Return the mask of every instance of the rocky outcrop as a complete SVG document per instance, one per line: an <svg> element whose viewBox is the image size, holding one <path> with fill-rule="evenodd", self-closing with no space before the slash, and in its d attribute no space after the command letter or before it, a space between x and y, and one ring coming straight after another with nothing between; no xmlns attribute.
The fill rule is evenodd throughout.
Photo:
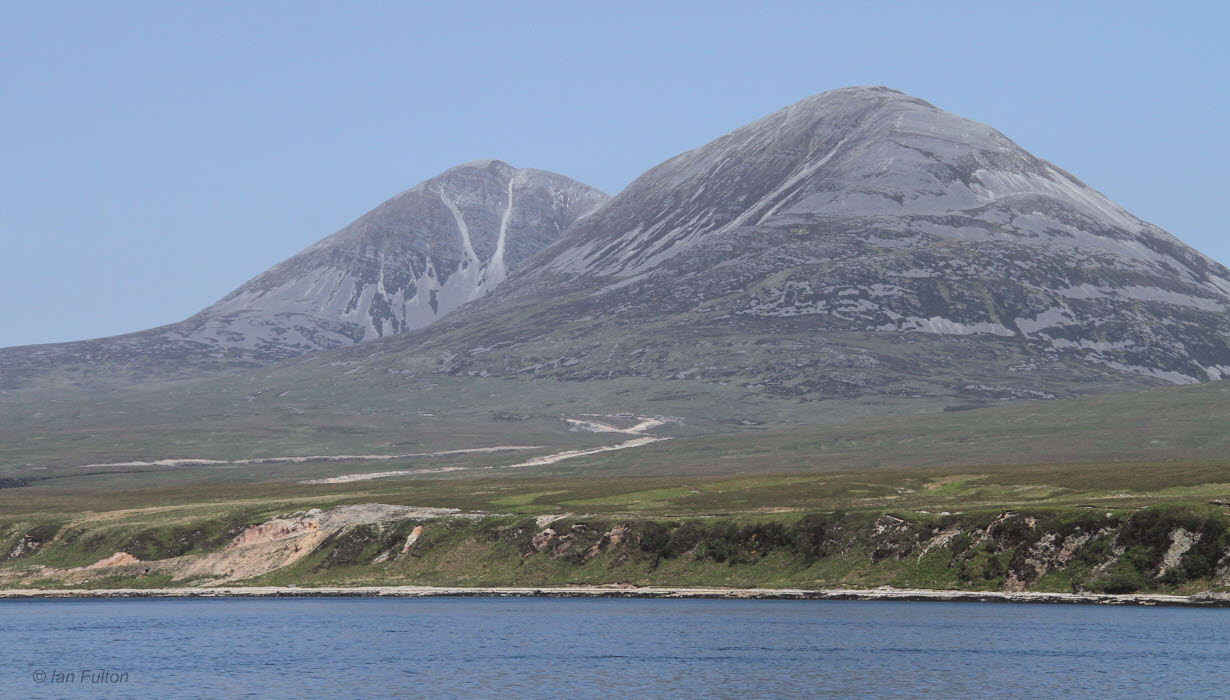
<svg viewBox="0 0 1230 700"><path fill-rule="evenodd" d="M242 547L265 543L316 532L321 528L319 519L310 518L292 519L276 519L248 527L232 541L229 547Z"/></svg>
<svg viewBox="0 0 1230 700"><path fill-rule="evenodd" d="M860 559L885 572L885 583L986 588L1020 593L1041 585L1050 591L1059 585L1073 591L1123 593L1199 581L1211 586L1230 569L1230 519L1220 512L1203 512L1182 507L1153 507L1132 513L1077 510L1074 514L1002 512L935 516L905 513L870 516L810 515L792 525L775 522L737 526L723 521L629 521L611 524L588 520L534 530L524 525L499 531L501 536L522 544L522 561L537 556L581 566L602 555L611 555L613 565L647 554L656 562L681 558L696 567L712 561L732 566L754 566L774 554L779 566L806 568L830 556Z"/></svg>
<svg viewBox="0 0 1230 700"><path fill-rule="evenodd" d="M118 552L85 567L85 570L107 569L116 567L133 565L142 563L137 558L132 555L125 552Z"/></svg>
<svg viewBox="0 0 1230 700"><path fill-rule="evenodd" d="M410 549L418 540L421 536L423 532L423 525L416 525L408 536L401 550L403 554L407 553Z"/></svg>
<svg viewBox="0 0 1230 700"><path fill-rule="evenodd" d="M1170 572L1178 570L1182 563L1183 558L1199 541L1202 535L1198 533L1192 533L1180 527L1170 532L1170 544L1155 575L1158 579L1164 577Z"/></svg>
<svg viewBox="0 0 1230 700"><path fill-rule="evenodd" d="M6 554L6 558L13 559L20 557L36 550L42 543L28 535L21 538Z"/></svg>

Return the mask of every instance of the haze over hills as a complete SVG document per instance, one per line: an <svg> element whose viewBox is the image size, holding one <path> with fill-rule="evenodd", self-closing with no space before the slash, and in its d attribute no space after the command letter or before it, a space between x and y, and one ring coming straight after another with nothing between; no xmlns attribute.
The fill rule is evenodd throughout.
<svg viewBox="0 0 1230 700"><path fill-rule="evenodd" d="M403 367L459 375L595 381L624 377L698 381L805 400L852 398L869 401L926 398L950 404L1053 397L1163 384L1201 382L1230 375L1230 271L1154 225L1143 222L1066 172L1029 154L997 131L894 90L859 86L812 96L655 167L508 279L498 295L479 301L434 327L430 334L410 334L380 344L380 356L365 360L375 347L342 353L363 368Z"/></svg>
<svg viewBox="0 0 1230 700"><path fill-rule="evenodd" d="M608 199L604 193L559 175L533 169L517 169L497 160L480 160L457 166L386 201L345 228L262 273L212 305L183 321L146 331L87 341L0 349L0 391L121 389L130 384L200 377L279 361L306 353L382 337L425 326L463 304L484 295L533 254L558 238L564 229Z"/></svg>
<svg viewBox="0 0 1230 700"><path fill-rule="evenodd" d="M994 130L888 88L848 88L815 95L657 166L585 217L601 196L575 183L539 188L542 216L517 213L535 195L500 162L480 162L446 172L443 198L428 181L238 290L217 305L215 317L245 324L244 306L268 303L278 310L301 295L327 303L334 323L351 323L320 346L385 334L373 341L339 347L242 375L238 381L193 384L190 392L159 398L160 413L264 416L257 423L309 424L304 412L389 413L404 432L420 434L414 415L486 416L593 411L683 417L692 431L724 426L836 422L868 415L985 406L1012 400L1057 398L1217 379L1230 372L1230 271L1156 227L1141 221L1059 168L1034 157ZM417 238L435 258L397 257L382 247L384 223L402 216L403 208L430 223ZM495 260L517 267L493 294L476 299L425 329L413 330L435 298L440 313L478 296L504 274ZM172 369L183 364L159 328L142 351ZM38 347L0 352L11 368ZM560 239L536 253L510 244L520 238L544 244ZM361 260L360 272L338 273L334 260ZM5 385L43 381L5 373ZM457 222L465 223L471 256ZM454 194L465 185L473 201Z"/></svg>

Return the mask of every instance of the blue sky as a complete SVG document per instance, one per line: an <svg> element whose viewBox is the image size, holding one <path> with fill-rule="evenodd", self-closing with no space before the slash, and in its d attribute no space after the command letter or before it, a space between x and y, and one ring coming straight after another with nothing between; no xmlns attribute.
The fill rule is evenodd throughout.
<svg viewBox="0 0 1230 700"><path fill-rule="evenodd" d="M52 342L128 332L180 320L394 194L455 164L483 156L555 171L614 193L647 168L805 96L846 85L885 84L990 125L1223 263L1230 263L1230 175L1227 131L1230 12L1223 3L954 3L617 3L21 2L0 0L0 270L0 345Z"/></svg>

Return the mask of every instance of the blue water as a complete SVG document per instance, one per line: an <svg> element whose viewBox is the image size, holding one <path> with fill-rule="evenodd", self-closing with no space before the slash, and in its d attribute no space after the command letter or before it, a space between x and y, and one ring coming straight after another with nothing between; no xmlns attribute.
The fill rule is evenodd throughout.
<svg viewBox="0 0 1230 700"><path fill-rule="evenodd" d="M1230 610L983 604L782 601L427 598L423 599L248 599L0 601L0 697L227 698L390 697L709 698L852 696L869 697L1230 697ZM116 682L83 682L80 669L109 670Z"/></svg>

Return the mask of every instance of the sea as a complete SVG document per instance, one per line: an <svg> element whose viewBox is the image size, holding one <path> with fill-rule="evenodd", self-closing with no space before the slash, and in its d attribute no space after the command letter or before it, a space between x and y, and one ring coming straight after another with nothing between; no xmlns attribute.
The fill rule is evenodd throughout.
<svg viewBox="0 0 1230 700"><path fill-rule="evenodd" d="M0 600L0 698L604 698L885 698L1230 697L1230 609L915 602L478 598L271 598L245 599Z"/></svg>

